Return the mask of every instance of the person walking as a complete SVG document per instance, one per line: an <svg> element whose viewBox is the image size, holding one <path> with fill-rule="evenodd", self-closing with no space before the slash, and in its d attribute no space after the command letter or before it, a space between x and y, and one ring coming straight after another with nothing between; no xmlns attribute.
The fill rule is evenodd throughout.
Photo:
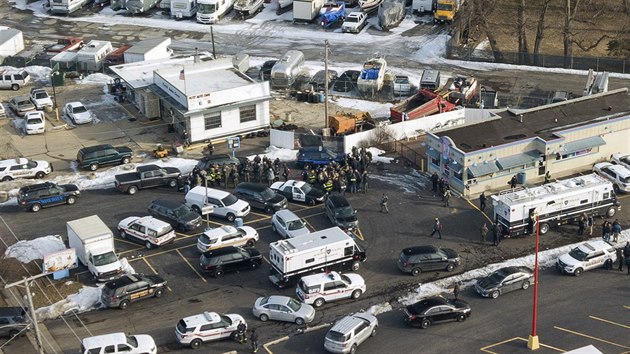
<svg viewBox="0 0 630 354"><path fill-rule="evenodd" d="M485 210L487 197L485 196L485 192L482 192L480 196L479 195L480 209L483 213Z"/></svg>
<svg viewBox="0 0 630 354"><path fill-rule="evenodd" d="M453 290L454 299L457 300L458 300L458 296L460 292L460 287L459 283L455 283Z"/></svg>
<svg viewBox="0 0 630 354"><path fill-rule="evenodd" d="M432 234L431 232L430 237L434 237L432 236L437 232L439 236L439 239L442 239L442 235L441 232L443 227L441 221L440 223L439 218L436 217L434 220L434 224Z"/></svg>
<svg viewBox="0 0 630 354"><path fill-rule="evenodd" d="M250 340L251 346L253 353L255 353L257 352L259 348L258 339L258 334L257 334L255 329L252 329L252 332L250 336Z"/></svg>
<svg viewBox="0 0 630 354"><path fill-rule="evenodd" d="M481 243L485 245L486 243L486 237L489 230L486 223L484 222L480 229L481 239Z"/></svg>
<svg viewBox="0 0 630 354"><path fill-rule="evenodd" d="M618 219L614 219L616 220L612 223L612 228L613 242L617 243L618 242L618 238L622 230L620 223L619 224Z"/></svg>
<svg viewBox="0 0 630 354"><path fill-rule="evenodd" d="M444 193L443 199L444 201L444 205L445 207L449 207L449 202L451 195L451 193L450 189L446 189Z"/></svg>
<svg viewBox="0 0 630 354"><path fill-rule="evenodd" d="M384 212L388 214L389 213L388 204L387 206L388 200L387 194L383 193L380 203L380 211L381 213Z"/></svg>
<svg viewBox="0 0 630 354"><path fill-rule="evenodd" d="M623 249L621 248L617 248L616 250L616 254L618 262L619 262L618 266L618 270L621 271L623 271L624 258L623 253Z"/></svg>

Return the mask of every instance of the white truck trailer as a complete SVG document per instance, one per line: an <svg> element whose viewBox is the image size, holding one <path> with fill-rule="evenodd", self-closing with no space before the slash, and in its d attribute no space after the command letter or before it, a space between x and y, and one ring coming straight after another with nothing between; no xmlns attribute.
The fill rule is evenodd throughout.
<svg viewBox="0 0 630 354"><path fill-rule="evenodd" d="M102 282L117 278L122 274L122 269L121 264L115 252L114 245L114 237L112 232L96 214L91 216L67 222L67 228L69 248L75 248L77 257L82 264L85 265L98 282Z"/></svg>
<svg viewBox="0 0 630 354"><path fill-rule="evenodd" d="M611 181L595 174L591 174L559 181L531 188L525 188L510 190L491 196L494 209L494 220L502 227L504 236L511 237L535 233L535 215L538 214L540 235L547 233L551 227L578 221L581 214L585 213L594 217L598 216L613 217L621 207L615 195Z"/></svg>
<svg viewBox="0 0 630 354"><path fill-rule="evenodd" d="M366 261L366 254L347 233L338 227L333 227L328 229L289 239L277 241L270 244L270 250L269 257L271 268L269 279L276 285L281 288L295 284L302 276L317 272L350 270L357 271L360 267L360 263Z"/></svg>

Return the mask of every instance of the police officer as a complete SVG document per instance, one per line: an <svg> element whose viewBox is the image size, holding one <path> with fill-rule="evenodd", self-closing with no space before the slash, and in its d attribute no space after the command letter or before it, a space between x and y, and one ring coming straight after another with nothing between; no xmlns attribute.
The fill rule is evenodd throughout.
<svg viewBox="0 0 630 354"><path fill-rule="evenodd" d="M388 205L387 206L388 200L387 194L383 193L380 204L380 212L390 213L389 212Z"/></svg>

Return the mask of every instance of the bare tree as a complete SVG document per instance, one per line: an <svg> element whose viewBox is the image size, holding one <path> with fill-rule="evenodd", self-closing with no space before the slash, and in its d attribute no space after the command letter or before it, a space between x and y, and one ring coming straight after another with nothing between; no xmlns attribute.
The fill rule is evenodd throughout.
<svg viewBox="0 0 630 354"><path fill-rule="evenodd" d="M498 43L494 35L495 28L488 23L488 19L496 7L495 0L478 0L478 6L475 7L475 13L480 27L483 33L485 33L491 47L493 54L495 62L505 62L505 59L498 45Z"/></svg>
<svg viewBox="0 0 630 354"><path fill-rule="evenodd" d="M539 59L539 55L541 43L544 38L545 22L545 17L551 0L543 0L542 6L537 26L536 36L533 51L534 61L534 65L539 65L540 60Z"/></svg>
<svg viewBox="0 0 630 354"><path fill-rule="evenodd" d="M529 51L526 33L525 7L525 0L521 0L517 8L518 16L517 24L518 40L519 64L529 64L530 60L529 55Z"/></svg>
<svg viewBox="0 0 630 354"><path fill-rule="evenodd" d="M577 13L578 8L580 4L581 0L575 0L574 5L571 5L571 0L565 0L565 13L563 35L563 40L565 63L565 67L570 67L572 63L573 36L572 29L572 23Z"/></svg>

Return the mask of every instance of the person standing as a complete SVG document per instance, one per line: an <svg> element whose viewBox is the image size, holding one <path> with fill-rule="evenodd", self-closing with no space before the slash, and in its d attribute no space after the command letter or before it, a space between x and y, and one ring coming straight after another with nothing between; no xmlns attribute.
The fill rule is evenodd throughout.
<svg viewBox="0 0 630 354"><path fill-rule="evenodd" d="M500 227L498 222L496 222L493 226L493 246L497 246L498 247L500 243L500 234L501 232Z"/></svg>
<svg viewBox="0 0 630 354"><path fill-rule="evenodd" d="M584 234L586 221L583 215L581 215L578 222L578 230L577 234L578 236L582 236Z"/></svg>
<svg viewBox="0 0 630 354"><path fill-rule="evenodd" d="M252 334L251 332L250 340L251 346L253 353L255 353L257 352L259 348L258 341L258 334L257 334L255 329L252 329Z"/></svg>
<svg viewBox="0 0 630 354"><path fill-rule="evenodd" d="M240 344L242 344L247 340L246 335L246 327L245 323L241 321L237 326L237 338Z"/></svg>
<svg viewBox="0 0 630 354"><path fill-rule="evenodd" d="M611 231L611 226L610 222L606 221L604 221L602 225L602 237L604 241L608 242L610 241Z"/></svg>
<svg viewBox="0 0 630 354"><path fill-rule="evenodd" d="M443 227L441 221L440 223L439 218L436 217L434 220L434 224L432 233L430 234L431 238L437 232L439 236L439 239L442 239L442 235L441 232Z"/></svg>
<svg viewBox="0 0 630 354"><path fill-rule="evenodd" d="M587 216L587 224L589 228L589 236L592 236L593 234L594 220L592 212L591 214Z"/></svg>
<svg viewBox="0 0 630 354"><path fill-rule="evenodd" d="M287 163L283 164L283 168L282 177L284 178L285 182L288 180L288 177L290 173L290 170L286 164Z"/></svg>
<svg viewBox="0 0 630 354"><path fill-rule="evenodd" d="M362 179L361 177L362 182L362 186L363 186L362 190L364 194L368 192L368 174L367 170L364 170L362 174Z"/></svg>
<svg viewBox="0 0 630 354"><path fill-rule="evenodd" d="M434 172L431 177L432 186L432 190L433 192L437 192L438 190L438 184L439 178L436 172Z"/></svg>
<svg viewBox="0 0 630 354"><path fill-rule="evenodd" d="M622 230L620 223L619 224L618 219L614 219L616 220L612 223L612 228L613 242L618 242L618 238Z"/></svg>
<svg viewBox="0 0 630 354"><path fill-rule="evenodd" d="M485 192L482 192L480 196L479 195L480 209L483 213L485 211L486 203L487 197L486 199Z"/></svg>
<svg viewBox="0 0 630 354"><path fill-rule="evenodd" d="M486 237L489 230L486 223L484 222L480 229L481 239L481 243L485 245L486 241Z"/></svg>
<svg viewBox="0 0 630 354"><path fill-rule="evenodd" d="M625 259L625 263L627 268L627 274L630 275L630 241L629 243L628 241L623 250L623 255Z"/></svg>
<svg viewBox="0 0 630 354"><path fill-rule="evenodd" d="M515 174L511 179L509 183L509 184L511 188L512 189L516 188L517 184L517 177Z"/></svg>
<svg viewBox="0 0 630 354"><path fill-rule="evenodd" d="M621 271L623 271L624 258L623 253L623 249L621 248L617 248L616 250L616 254L618 262L619 262L618 266L618 270Z"/></svg>
<svg viewBox="0 0 630 354"><path fill-rule="evenodd" d="M549 171L547 171L544 178L544 184L547 184L551 182L551 176Z"/></svg>
<svg viewBox="0 0 630 354"><path fill-rule="evenodd" d="M454 299L457 300L458 300L458 296L460 292L460 287L459 283L455 283L453 290Z"/></svg>
<svg viewBox="0 0 630 354"><path fill-rule="evenodd" d="M184 184L183 188L184 194L186 194L190 191L191 187L191 180L190 176L186 176L184 180Z"/></svg>
<svg viewBox="0 0 630 354"><path fill-rule="evenodd" d="M387 206L388 200L387 194L383 193L380 203L380 211L381 213L384 212L388 214L389 213L388 204Z"/></svg>
<svg viewBox="0 0 630 354"><path fill-rule="evenodd" d="M445 207L449 207L449 202L451 195L451 193L450 189L446 189L444 193L443 199L444 201L444 205Z"/></svg>

